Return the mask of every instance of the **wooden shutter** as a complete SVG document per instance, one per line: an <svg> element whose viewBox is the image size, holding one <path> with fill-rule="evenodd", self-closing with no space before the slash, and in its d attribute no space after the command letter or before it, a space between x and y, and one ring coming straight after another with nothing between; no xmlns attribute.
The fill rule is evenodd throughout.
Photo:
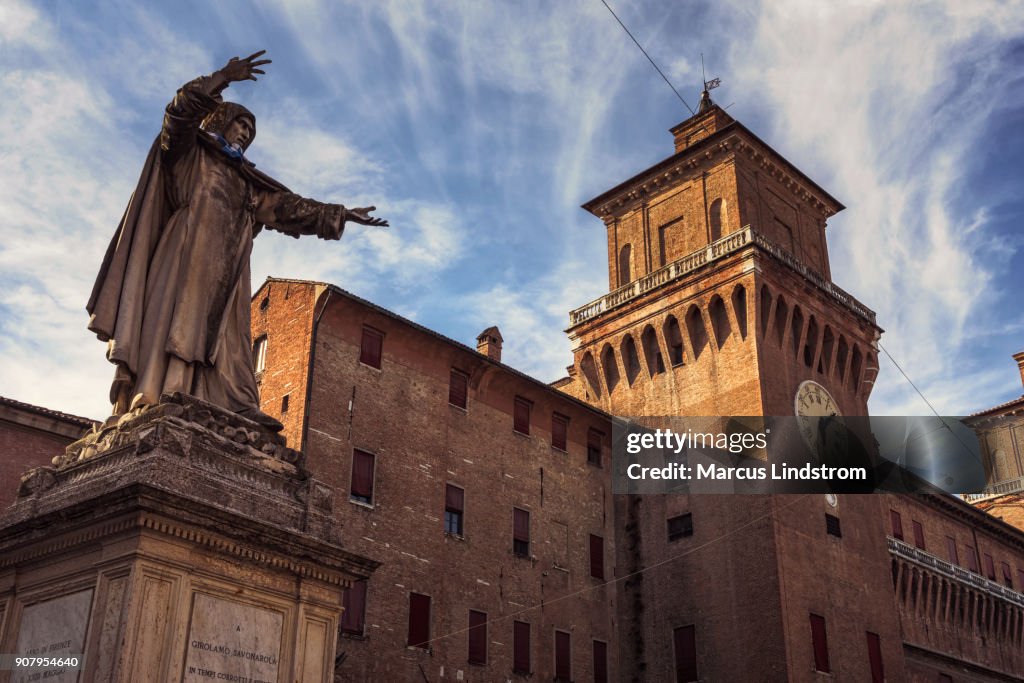
<svg viewBox="0 0 1024 683"><path fill-rule="evenodd" d="M926 549L923 528L920 522L912 520L914 539L914 543L916 547L922 550Z"/></svg>
<svg viewBox="0 0 1024 683"><path fill-rule="evenodd" d="M1002 561L1001 566L1004 583L1008 588L1013 588L1013 581L1012 576L1011 569L1008 563Z"/></svg>
<svg viewBox="0 0 1024 683"><path fill-rule="evenodd" d="M530 673L530 631L531 627L529 623L515 621L513 633L513 670L518 673Z"/></svg>
<svg viewBox="0 0 1024 683"><path fill-rule="evenodd" d="M407 645L426 649L429 647L430 631L429 627L430 621L430 607L431 597L415 593L410 593L409 625Z"/></svg>
<svg viewBox="0 0 1024 683"><path fill-rule="evenodd" d="M567 451L567 440L568 418L556 413L552 415L552 446L558 450Z"/></svg>
<svg viewBox="0 0 1024 683"><path fill-rule="evenodd" d="M979 573L978 560L976 551L974 547L967 545L966 547L965 545L968 569L972 572Z"/></svg>
<svg viewBox="0 0 1024 683"><path fill-rule="evenodd" d="M381 358L383 337L382 333L369 327L363 326L360 356L360 362L369 366L380 369L381 365Z"/></svg>
<svg viewBox="0 0 1024 683"><path fill-rule="evenodd" d="M529 530L530 514L528 511L517 508L514 508L514 519L513 540L529 543L530 537Z"/></svg>
<svg viewBox="0 0 1024 683"><path fill-rule="evenodd" d="M530 421L531 403L525 399L516 396L514 410L514 431L528 435L530 432Z"/></svg>
<svg viewBox="0 0 1024 683"><path fill-rule="evenodd" d="M872 679L872 683L884 683L884 673L881 649L880 638L877 634L870 632L866 632L869 660Z"/></svg>
<svg viewBox="0 0 1024 683"><path fill-rule="evenodd" d="M475 664L486 664L487 656L487 617L486 613L470 610L469 615L468 650L468 662Z"/></svg>
<svg viewBox="0 0 1024 683"><path fill-rule="evenodd" d="M571 681L571 637L569 633L561 631L555 631L555 679L558 681Z"/></svg>
<svg viewBox="0 0 1024 683"><path fill-rule="evenodd" d="M360 450L355 450L353 454L352 479L352 485L351 492L353 496L364 498L372 501L373 497L374 471L374 455Z"/></svg>
<svg viewBox="0 0 1024 683"><path fill-rule="evenodd" d="M892 527L892 533L893 537L899 540L904 540L904 536L901 518L900 514L894 510L890 510L891 523Z"/></svg>
<svg viewBox="0 0 1024 683"><path fill-rule="evenodd" d="M466 409L468 404L468 379L466 375L460 371L453 368L450 374L449 403L459 408Z"/></svg>
<svg viewBox="0 0 1024 683"><path fill-rule="evenodd" d="M446 498L445 507L446 511L462 513L464 504L464 490L449 483L446 487Z"/></svg>
<svg viewBox="0 0 1024 683"><path fill-rule="evenodd" d="M604 549L603 538L599 536L591 534L589 537L590 563L590 576L595 578L604 579Z"/></svg>
<svg viewBox="0 0 1024 683"><path fill-rule="evenodd" d="M984 556L984 560L986 575L987 578L994 581L996 579L996 575L993 558L991 554L986 553Z"/></svg>
<svg viewBox="0 0 1024 683"><path fill-rule="evenodd" d="M676 683L688 683L699 679L697 668L695 633L695 626L691 625L673 629L673 635L676 673Z"/></svg>
<svg viewBox="0 0 1024 683"><path fill-rule="evenodd" d="M602 464L602 451L603 433L595 429L590 429L588 432L587 455L588 463L600 467Z"/></svg>
<svg viewBox="0 0 1024 683"><path fill-rule="evenodd" d="M607 683L608 679L607 662L607 643L601 641L593 640L593 661L594 683Z"/></svg>
<svg viewBox="0 0 1024 683"><path fill-rule="evenodd" d="M344 610L341 621L341 628L343 632L358 635L362 635L364 631L367 585L367 581L355 581L350 588L344 592L343 604Z"/></svg>
<svg viewBox="0 0 1024 683"><path fill-rule="evenodd" d="M831 671L829 661L825 621L824 617L810 613L810 619L815 668L818 671L828 673Z"/></svg>
<svg viewBox="0 0 1024 683"><path fill-rule="evenodd" d="M959 565L959 560L956 542L954 537L948 536L946 537L947 543L947 550L950 562L956 565Z"/></svg>

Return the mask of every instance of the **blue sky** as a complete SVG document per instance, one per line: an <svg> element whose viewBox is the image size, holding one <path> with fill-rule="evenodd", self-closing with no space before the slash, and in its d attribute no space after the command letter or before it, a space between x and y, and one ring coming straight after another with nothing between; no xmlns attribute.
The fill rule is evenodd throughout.
<svg viewBox="0 0 1024 683"><path fill-rule="evenodd" d="M84 306L99 264L161 122L162 108L182 83L220 67L229 57L265 48L273 62L259 83L236 84L225 94L256 112L259 132L249 155L263 169L303 195L353 206L376 204L393 226L385 231L351 225L339 244L264 234L257 241L252 269L255 286L268 275L327 280L467 343L492 323L503 331L505 361L545 381L561 376L572 357L564 332L568 311L608 291L604 226L578 205L672 153L671 127L689 115L598 0L531 2L441 2L139 3L6 0L0 7L0 210L0 394L69 412L102 418L111 371L101 344L87 333ZM1024 174L1024 2L1012 2L626 2L610 3L690 103L697 104L702 51L711 76L723 77L716 101L849 207L830 221L828 235L834 281L878 312L884 345L941 413L958 414L1009 400L1023 391L1010 354L1024 349L1024 201L1021 191ZM885 357L870 408L874 414L923 414L927 407Z"/></svg>

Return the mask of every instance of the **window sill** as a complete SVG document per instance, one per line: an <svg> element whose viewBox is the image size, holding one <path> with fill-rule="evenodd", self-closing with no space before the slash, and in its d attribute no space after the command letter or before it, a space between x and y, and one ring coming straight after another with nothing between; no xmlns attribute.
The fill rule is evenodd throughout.
<svg viewBox="0 0 1024 683"><path fill-rule="evenodd" d="M459 534L447 531L445 531L444 534L446 538L451 538L451 539L463 542L467 542L467 537L463 534Z"/></svg>
<svg viewBox="0 0 1024 683"><path fill-rule="evenodd" d="M529 433L526 433L513 429L513 434L522 438L528 439L532 439Z"/></svg>
<svg viewBox="0 0 1024 683"><path fill-rule="evenodd" d="M593 462L589 460L587 462L588 465L597 469L603 469L602 463L598 462Z"/></svg>
<svg viewBox="0 0 1024 683"><path fill-rule="evenodd" d="M373 366L366 363L360 360L358 362L358 366L372 370L378 373L382 373L382 367Z"/></svg>
<svg viewBox="0 0 1024 683"><path fill-rule="evenodd" d="M458 411L463 414L468 414L468 407L460 406L456 404L449 403L448 404L450 408L454 409Z"/></svg>
<svg viewBox="0 0 1024 683"><path fill-rule="evenodd" d="M557 446L553 445L552 444L551 449L552 451L563 455L568 455L568 453L567 448L561 448Z"/></svg>
<svg viewBox="0 0 1024 683"><path fill-rule="evenodd" d="M359 634L342 631L341 630L340 635L343 638L351 640L364 641L368 640L368 636L364 633Z"/></svg>
<svg viewBox="0 0 1024 683"><path fill-rule="evenodd" d="M350 498L348 502L356 506L364 508L370 510L375 510L375 504L371 503L367 503Z"/></svg>

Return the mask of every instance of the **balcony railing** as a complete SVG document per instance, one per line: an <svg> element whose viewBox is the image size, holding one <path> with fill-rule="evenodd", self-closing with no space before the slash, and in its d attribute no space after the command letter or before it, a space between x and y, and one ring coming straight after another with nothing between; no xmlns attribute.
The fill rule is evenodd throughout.
<svg viewBox="0 0 1024 683"><path fill-rule="evenodd" d="M963 494L962 498L967 502L972 503L999 496L1024 492L1024 477L1014 479L1006 480L989 485L979 493Z"/></svg>
<svg viewBox="0 0 1024 683"><path fill-rule="evenodd" d="M875 323L875 314L849 294L802 263L788 252L748 225L736 232L731 233L701 249L693 252L662 267L581 307L570 312L570 329L603 313L613 309L641 296L647 292L668 282L678 279L704 266L753 244L780 261L828 294L837 302L871 323Z"/></svg>
<svg viewBox="0 0 1024 683"><path fill-rule="evenodd" d="M1020 593L949 562L943 560L913 546L892 537L888 537L888 548L891 554L925 567L937 573L993 596L1003 599L1019 607L1024 608L1024 594Z"/></svg>

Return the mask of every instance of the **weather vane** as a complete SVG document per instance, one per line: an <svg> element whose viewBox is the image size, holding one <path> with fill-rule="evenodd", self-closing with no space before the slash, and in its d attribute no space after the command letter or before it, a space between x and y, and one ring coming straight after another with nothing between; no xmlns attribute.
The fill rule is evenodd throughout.
<svg viewBox="0 0 1024 683"><path fill-rule="evenodd" d="M718 87L721 85L721 78L716 77L710 80L710 81L706 79L704 64L704 58L703 53L701 53L702 75L702 79L704 86L704 91L709 91Z"/></svg>

